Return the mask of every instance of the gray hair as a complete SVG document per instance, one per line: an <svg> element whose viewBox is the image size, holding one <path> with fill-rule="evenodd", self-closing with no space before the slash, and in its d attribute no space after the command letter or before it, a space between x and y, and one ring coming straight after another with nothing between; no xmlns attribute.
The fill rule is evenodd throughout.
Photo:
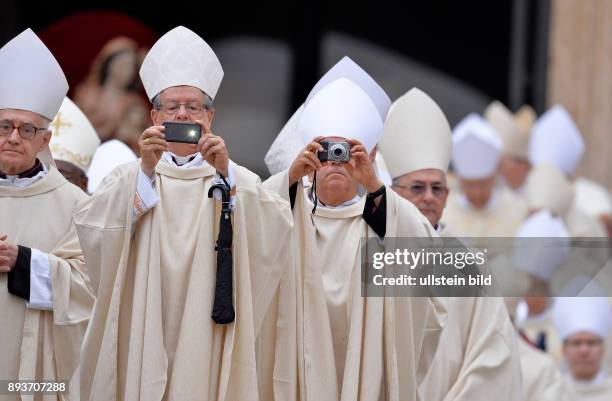
<svg viewBox="0 0 612 401"><path fill-rule="evenodd" d="M160 110L162 106L160 96L163 92L165 89L155 95L151 101L153 108L158 111ZM204 96L204 101L203 105L206 110L214 110L212 98L204 92L202 90L202 92Z"/></svg>

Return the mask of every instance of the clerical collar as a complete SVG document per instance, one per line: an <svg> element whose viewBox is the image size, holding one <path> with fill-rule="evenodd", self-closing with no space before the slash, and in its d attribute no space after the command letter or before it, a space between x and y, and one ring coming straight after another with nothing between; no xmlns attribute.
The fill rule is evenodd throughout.
<svg viewBox="0 0 612 401"><path fill-rule="evenodd" d="M338 209L350 206L354 204L358 203L365 194L365 189L361 186L359 186L357 195L353 198L337 206L330 206L326 205L320 201L317 196L317 207L320 207L332 209ZM314 202L313 190L313 186L308 177L304 176L302 179L303 187L308 190L308 195L310 200Z"/></svg>
<svg viewBox="0 0 612 401"><path fill-rule="evenodd" d="M26 178L31 178L35 177L38 173L45 170L42 163L41 163L39 159L36 159L36 160L33 167L27 170L26 171L16 175L7 175L0 171L0 179L6 179L9 177L13 177L21 179Z"/></svg>
<svg viewBox="0 0 612 401"><path fill-rule="evenodd" d="M361 200L362 197L360 195L356 195L355 197L350 200L343 203L337 206L329 206L324 204L319 200L321 199L317 199L318 205L318 207L320 207L332 209L339 209L350 206L357 203Z"/></svg>
<svg viewBox="0 0 612 401"><path fill-rule="evenodd" d="M187 168L198 167L202 166L205 162L199 152L186 156L180 156L175 154L171 152L164 152L162 156L162 160L167 163L173 165L177 166L181 168Z"/></svg>
<svg viewBox="0 0 612 401"><path fill-rule="evenodd" d="M177 166L181 166L186 164L194 160L195 158L195 153L194 155L184 156L173 155L171 156L174 162Z"/></svg>
<svg viewBox="0 0 612 401"><path fill-rule="evenodd" d="M46 175L48 171L45 165L37 159L35 165L30 169L18 175L7 175L0 173L0 186L8 186L20 188L25 188L35 183L41 179Z"/></svg>

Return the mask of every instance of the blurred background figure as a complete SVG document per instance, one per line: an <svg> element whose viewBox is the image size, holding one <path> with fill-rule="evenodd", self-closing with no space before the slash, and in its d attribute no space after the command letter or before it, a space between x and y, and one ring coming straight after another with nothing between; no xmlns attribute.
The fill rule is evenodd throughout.
<svg viewBox="0 0 612 401"><path fill-rule="evenodd" d="M552 357L532 344L517 328L516 332L520 361L523 394L522 401L571 401L576 399L574 392L564 380L562 375L557 365ZM510 297L504 299L508 311L512 322L515 323L517 318L516 312L520 298L516 297Z"/></svg>
<svg viewBox="0 0 612 401"><path fill-rule="evenodd" d="M484 119L476 113L470 113L453 130L452 166L459 183L457 191L451 190L441 221L452 228L453 233L461 237L512 237L526 215L527 210L523 201L509 189L499 183L498 171L502 150L502 141L497 131Z"/></svg>
<svg viewBox="0 0 612 401"><path fill-rule="evenodd" d="M113 139L100 145L93 157L89 171L88 192L93 194L106 176L114 170L114 168L120 165L136 161L138 157L129 147L119 140Z"/></svg>
<svg viewBox="0 0 612 401"><path fill-rule="evenodd" d="M559 335L563 342L563 365L566 380L576 392L579 400L592 401L608 401L612 392L612 378L604 361L605 346L604 341L610 330L612 318L612 313L608 299L601 297L576 297L572 298L558 298L554 310L554 321Z"/></svg>
<svg viewBox="0 0 612 401"><path fill-rule="evenodd" d="M514 330L506 313L504 304L500 298L472 297L446 297L452 292L445 292L435 299L447 312L447 317L435 352L422 351L429 360L421 367L425 374L419 386L423 400L485 400L490 396L482 391L481 382L486 381L491 387L508 389L498 400L515 400L520 396L521 380L518 352ZM461 245L457 239L452 237L452 228L443 227L439 221L444 209L449 191L445 183L452 152L451 130L445 115L434 100L418 88L413 88L393 103L385 122L383 134L378 146L386 161L393 184L391 188L402 197L415 205L444 240L446 245L454 246Z"/></svg>
<svg viewBox="0 0 612 401"><path fill-rule="evenodd" d="M69 181L87 193L88 189L88 178L87 173L94 154L100 144L100 140L95 130L85 115L70 99L66 97L50 126L52 134L49 146L52 155L59 172Z"/></svg>
<svg viewBox="0 0 612 401"><path fill-rule="evenodd" d="M599 219L599 214L609 213L611 205L604 195L603 206L599 200L583 193L580 197L576 196L577 190L584 190L585 186L598 192L607 192L601 185L585 178L575 179L577 169L583 158L585 149L585 142L580 131L568 111L562 105L555 105L538 118L533 127L529 145L529 158L532 165L551 164L564 174L571 187L571 204L564 216L572 237L607 237L607 230ZM576 186L577 181L586 184Z"/></svg>
<svg viewBox="0 0 612 401"><path fill-rule="evenodd" d="M526 105L520 108L517 113L513 113L499 101L494 101L485 109L484 116L490 124L494 127L501 137L503 146L499 166L499 171L505 184L517 194L522 197L524 190L524 184L531 167L528 157L529 134L536 117L535 111L530 106Z"/></svg>
<svg viewBox="0 0 612 401"><path fill-rule="evenodd" d="M92 64L89 74L85 80L77 88L75 94L75 101L91 121L103 142L112 139L118 139L130 146L134 152L138 152L137 140L147 123L147 105L138 90L139 86L138 73L140 65L140 55L137 43L133 40L125 37L117 37L108 42L102 49Z"/></svg>
<svg viewBox="0 0 612 401"><path fill-rule="evenodd" d="M551 313L555 298L551 297L552 293L551 284L561 267L566 263L571 251L569 233L562 219L546 209L542 209L528 217L518 229L514 243L512 258L512 262L515 269L525 275L526 279L524 291L525 296L523 301L519 302L515 322L525 339L534 346L551 355L557 362L560 358L559 342L553 326Z"/></svg>

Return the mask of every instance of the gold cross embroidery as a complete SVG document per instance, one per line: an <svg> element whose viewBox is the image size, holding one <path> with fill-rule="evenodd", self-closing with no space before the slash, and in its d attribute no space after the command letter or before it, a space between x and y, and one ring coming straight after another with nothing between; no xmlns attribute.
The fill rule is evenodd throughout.
<svg viewBox="0 0 612 401"><path fill-rule="evenodd" d="M55 135L53 136L59 136L61 135L60 130L61 127L71 127L72 123L69 122L61 119L61 112L58 112L55 119L54 120L51 125L53 126L54 130L53 134Z"/></svg>

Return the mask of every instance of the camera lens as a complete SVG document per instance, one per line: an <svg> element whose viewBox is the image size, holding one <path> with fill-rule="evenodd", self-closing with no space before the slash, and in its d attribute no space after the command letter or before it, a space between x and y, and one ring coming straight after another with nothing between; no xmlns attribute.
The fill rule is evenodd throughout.
<svg viewBox="0 0 612 401"><path fill-rule="evenodd" d="M330 159L337 161L347 161L349 157L348 156L348 149L341 143L335 143L330 147L329 154Z"/></svg>

